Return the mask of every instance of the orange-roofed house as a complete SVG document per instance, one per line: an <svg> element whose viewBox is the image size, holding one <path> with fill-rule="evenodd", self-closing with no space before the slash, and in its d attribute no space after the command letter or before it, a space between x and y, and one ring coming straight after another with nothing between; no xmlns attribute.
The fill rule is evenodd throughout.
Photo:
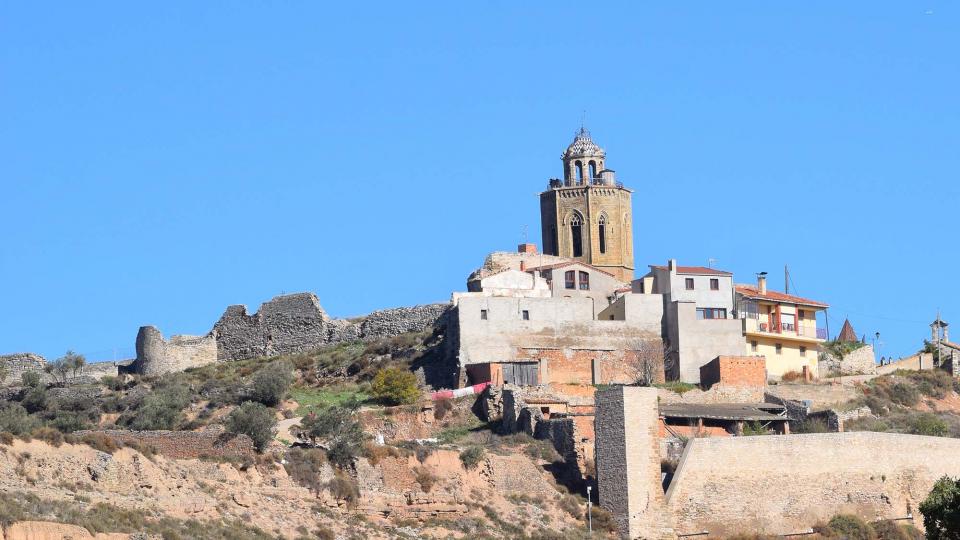
<svg viewBox="0 0 960 540"><path fill-rule="evenodd" d="M826 329L817 327L817 313L829 307L826 303L770 290L766 287L766 276L760 275L756 286L750 285L736 285L737 313L743 324L747 355L765 355L768 378L779 379L787 372L802 373L805 366L814 378L818 372L818 348L827 338Z"/></svg>

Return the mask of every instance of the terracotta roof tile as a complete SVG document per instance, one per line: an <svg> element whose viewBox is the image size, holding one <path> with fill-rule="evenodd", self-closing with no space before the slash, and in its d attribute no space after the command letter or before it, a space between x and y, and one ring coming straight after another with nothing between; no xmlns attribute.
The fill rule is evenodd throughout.
<svg viewBox="0 0 960 540"><path fill-rule="evenodd" d="M830 306L825 303L787 294L774 291L767 290L765 294L761 294L757 287L748 285L735 285L736 292L748 297L780 302L799 304L816 307L826 308Z"/></svg>
<svg viewBox="0 0 960 540"><path fill-rule="evenodd" d="M700 266L681 266L677 265L677 274L694 274L698 275L702 274L709 275L732 275L732 273L726 271ZM650 268L655 269L665 270L669 267L662 265L649 265Z"/></svg>

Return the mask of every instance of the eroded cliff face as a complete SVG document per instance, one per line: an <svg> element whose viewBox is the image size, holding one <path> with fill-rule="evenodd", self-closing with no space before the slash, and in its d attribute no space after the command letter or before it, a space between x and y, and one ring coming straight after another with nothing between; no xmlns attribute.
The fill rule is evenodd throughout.
<svg viewBox="0 0 960 540"><path fill-rule="evenodd" d="M336 473L329 464L323 464L319 476L321 488L315 492L296 483L279 463L268 460L243 468L220 462L191 459L171 459L158 455L148 458L132 448L121 448L110 455L85 445L66 443L56 447L41 441L14 440L10 445L0 445L0 493L25 493L82 511L99 503L139 512L151 519L162 517L230 522L238 521L287 538L302 537L302 530L325 530L338 536L358 533L364 538L395 538L399 530L412 537L446 538L468 524L476 529L500 538L510 538L515 530L499 530L502 524L487 522L492 512L508 523L522 522L531 530L578 528L583 525L557 506L563 497L540 464L520 452L509 455L488 454L474 469L464 469L457 449L438 449L424 456L392 452L375 459L359 458L351 471ZM359 499L352 505L335 497L325 483L344 473L359 487ZM72 528L51 524L22 525L13 532L73 530L82 538L91 538ZM26 518L49 521L49 515ZM126 534L109 538L129 538Z"/></svg>
<svg viewBox="0 0 960 540"><path fill-rule="evenodd" d="M393 336L409 332L421 332L443 323L443 317L449 307L449 304L436 304L380 310L358 319L333 319L326 313L313 293L297 293L277 297L261 305L257 312L249 315L245 306L239 305L230 306L214 326L211 335L217 340L218 360L234 360L310 351L331 343Z"/></svg>

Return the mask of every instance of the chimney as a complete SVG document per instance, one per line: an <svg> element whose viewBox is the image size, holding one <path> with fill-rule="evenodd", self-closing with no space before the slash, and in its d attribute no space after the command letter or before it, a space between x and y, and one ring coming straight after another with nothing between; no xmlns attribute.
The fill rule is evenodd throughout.
<svg viewBox="0 0 960 540"><path fill-rule="evenodd" d="M526 262L523 260L521 260L520 263L520 271L526 271Z"/></svg>
<svg viewBox="0 0 960 540"><path fill-rule="evenodd" d="M676 259L670 259L668 262L668 270L671 272L675 272L677 268L677 263Z"/></svg>
<svg viewBox="0 0 960 540"><path fill-rule="evenodd" d="M518 253L533 254L537 254L537 249L536 244L530 243L524 243L518 245Z"/></svg>
<svg viewBox="0 0 960 540"><path fill-rule="evenodd" d="M762 272L757 274L757 283L759 292L761 295L765 295L767 291L766 276L766 272Z"/></svg>

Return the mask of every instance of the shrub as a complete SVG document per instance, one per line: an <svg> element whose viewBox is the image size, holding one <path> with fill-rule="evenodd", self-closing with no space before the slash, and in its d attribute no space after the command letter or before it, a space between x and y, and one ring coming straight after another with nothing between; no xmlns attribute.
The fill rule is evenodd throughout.
<svg viewBox="0 0 960 540"><path fill-rule="evenodd" d="M876 536L870 525L858 516L852 515L840 514L832 517L828 523L827 526L832 535L841 537L847 540L874 540Z"/></svg>
<svg viewBox="0 0 960 540"><path fill-rule="evenodd" d="M252 439L257 450L262 452L265 447L273 438L276 421L273 411L260 403L247 401L232 411L227 419L226 426L230 433L247 435Z"/></svg>
<svg viewBox="0 0 960 540"><path fill-rule="evenodd" d="M762 426L759 422L745 422L743 428L742 433L744 436L767 435L771 432L766 428Z"/></svg>
<svg viewBox="0 0 960 540"><path fill-rule="evenodd" d="M287 472L293 480L302 486L307 488L315 492L319 492L322 487L320 480L320 473L323 465L326 461L324 454L321 450L315 449L308 449L294 448L287 452L284 467Z"/></svg>
<svg viewBox="0 0 960 540"><path fill-rule="evenodd" d="M565 494L558 502L558 506L572 517L576 519L582 519L586 513L584 503L577 497L570 494Z"/></svg>
<svg viewBox="0 0 960 540"><path fill-rule="evenodd" d="M111 454L120 448L111 437L101 433L89 433L84 435L79 441L99 451Z"/></svg>
<svg viewBox="0 0 960 540"><path fill-rule="evenodd" d="M928 538L934 539L947 538L960 538L960 481L944 475L937 481L924 501L920 504L919 509L923 516L924 527Z"/></svg>
<svg viewBox="0 0 960 540"><path fill-rule="evenodd" d="M189 391L186 387L176 384L171 384L146 396L130 422L130 426L136 430L169 430L174 428L179 421L182 409L190 403L190 396Z"/></svg>
<svg viewBox="0 0 960 540"><path fill-rule="evenodd" d="M409 371L397 368L386 368L377 372L371 385L371 389L373 396L383 403L390 405L413 404L419 399L420 395L416 376Z"/></svg>
<svg viewBox="0 0 960 540"><path fill-rule="evenodd" d="M793 431L796 433L824 433L831 432L825 420L821 418L807 418L798 424Z"/></svg>
<svg viewBox="0 0 960 540"><path fill-rule="evenodd" d="M359 489L355 481L351 478L338 472L328 484L328 488L331 493L336 499L346 501L352 505L359 499Z"/></svg>
<svg viewBox="0 0 960 540"><path fill-rule="evenodd" d="M524 453L533 459L545 461L551 463L562 461L562 457L557 451L550 440L536 439L525 446Z"/></svg>
<svg viewBox="0 0 960 540"><path fill-rule="evenodd" d="M802 381L804 380L802 372L796 371L787 371L781 376L781 380L785 382L791 382Z"/></svg>
<svg viewBox="0 0 960 540"><path fill-rule="evenodd" d="M121 378L116 376L105 376L100 379L101 384L102 384L107 388L113 391L118 391L123 390L124 384Z"/></svg>
<svg viewBox="0 0 960 540"><path fill-rule="evenodd" d="M4 445L8 446L13 444L14 440L14 435L8 431L0 432L0 445Z"/></svg>
<svg viewBox="0 0 960 540"><path fill-rule="evenodd" d="M293 367L288 361L279 360L271 363L257 371L252 378L251 393L252 399L268 406L275 406L284 398L293 380Z"/></svg>
<svg viewBox="0 0 960 540"><path fill-rule="evenodd" d="M917 404L920 398L920 394L918 390L910 384L903 382L897 382L889 387L888 392L890 400L900 405L911 407Z"/></svg>
<svg viewBox="0 0 960 540"><path fill-rule="evenodd" d="M594 504L591 509L591 515L594 528L603 531L610 533L616 532L618 529L616 521L614 518L612 513Z"/></svg>
<svg viewBox="0 0 960 540"><path fill-rule="evenodd" d="M942 437L947 435L948 431L948 427L945 421L934 414L928 413L924 413L913 417L910 421L909 432L913 434Z"/></svg>
<svg viewBox="0 0 960 540"><path fill-rule="evenodd" d="M485 459L485 452L483 448L478 446L472 446L460 452L459 458L466 469L475 469L479 463Z"/></svg>
<svg viewBox="0 0 960 540"><path fill-rule="evenodd" d="M419 466L414 469L416 481L421 487L422 491L429 493L434 485L438 481L438 477L425 467Z"/></svg>
<svg viewBox="0 0 960 540"><path fill-rule="evenodd" d="M304 434L314 442L318 439L329 441L327 456L331 463L341 468L345 468L351 465L353 460L360 452L360 448L363 441L363 433L362 428L356 418L356 412L352 407L333 406L316 413L309 414L301 420L301 426Z"/></svg>
<svg viewBox="0 0 960 540"><path fill-rule="evenodd" d="M23 386L32 388L40 386L41 382L41 377L39 373L35 371L26 371L21 374L21 379Z"/></svg>
<svg viewBox="0 0 960 540"><path fill-rule="evenodd" d="M44 441L55 447L60 447L64 441L64 435L59 431L50 427L40 427L35 429L31 433L31 437L37 439Z"/></svg>
<svg viewBox="0 0 960 540"><path fill-rule="evenodd" d="M884 520L870 524L879 540L923 540L924 536L921 532L911 525L907 524L899 524L893 521L888 520Z"/></svg>
<svg viewBox="0 0 960 540"><path fill-rule="evenodd" d="M27 412L21 405L14 403L0 403L0 431L10 432L14 435L23 435L29 433L40 424L35 417L30 416Z"/></svg>
<svg viewBox="0 0 960 540"><path fill-rule="evenodd" d="M352 465L353 461L360 453L359 445L350 440L344 439L335 439L329 447L327 453L327 457L332 464L341 469L345 469Z"/></svg>
<svg viewBox="0 0 960 540"><path fill-rule="evenodd" d="M46 389L41 386L34 386L27 392L21 401L21 405L30 413L40 412L46 410L48 403L48 397Z"/></svg>
<svg viewBox="0 0 960 540"><path fill-rule="evenodd" d="M439 399L434 404L434 408L433 415L436 420L442 420L450 410L451 411L454 407L452 400L448 399Z"/></svg>

